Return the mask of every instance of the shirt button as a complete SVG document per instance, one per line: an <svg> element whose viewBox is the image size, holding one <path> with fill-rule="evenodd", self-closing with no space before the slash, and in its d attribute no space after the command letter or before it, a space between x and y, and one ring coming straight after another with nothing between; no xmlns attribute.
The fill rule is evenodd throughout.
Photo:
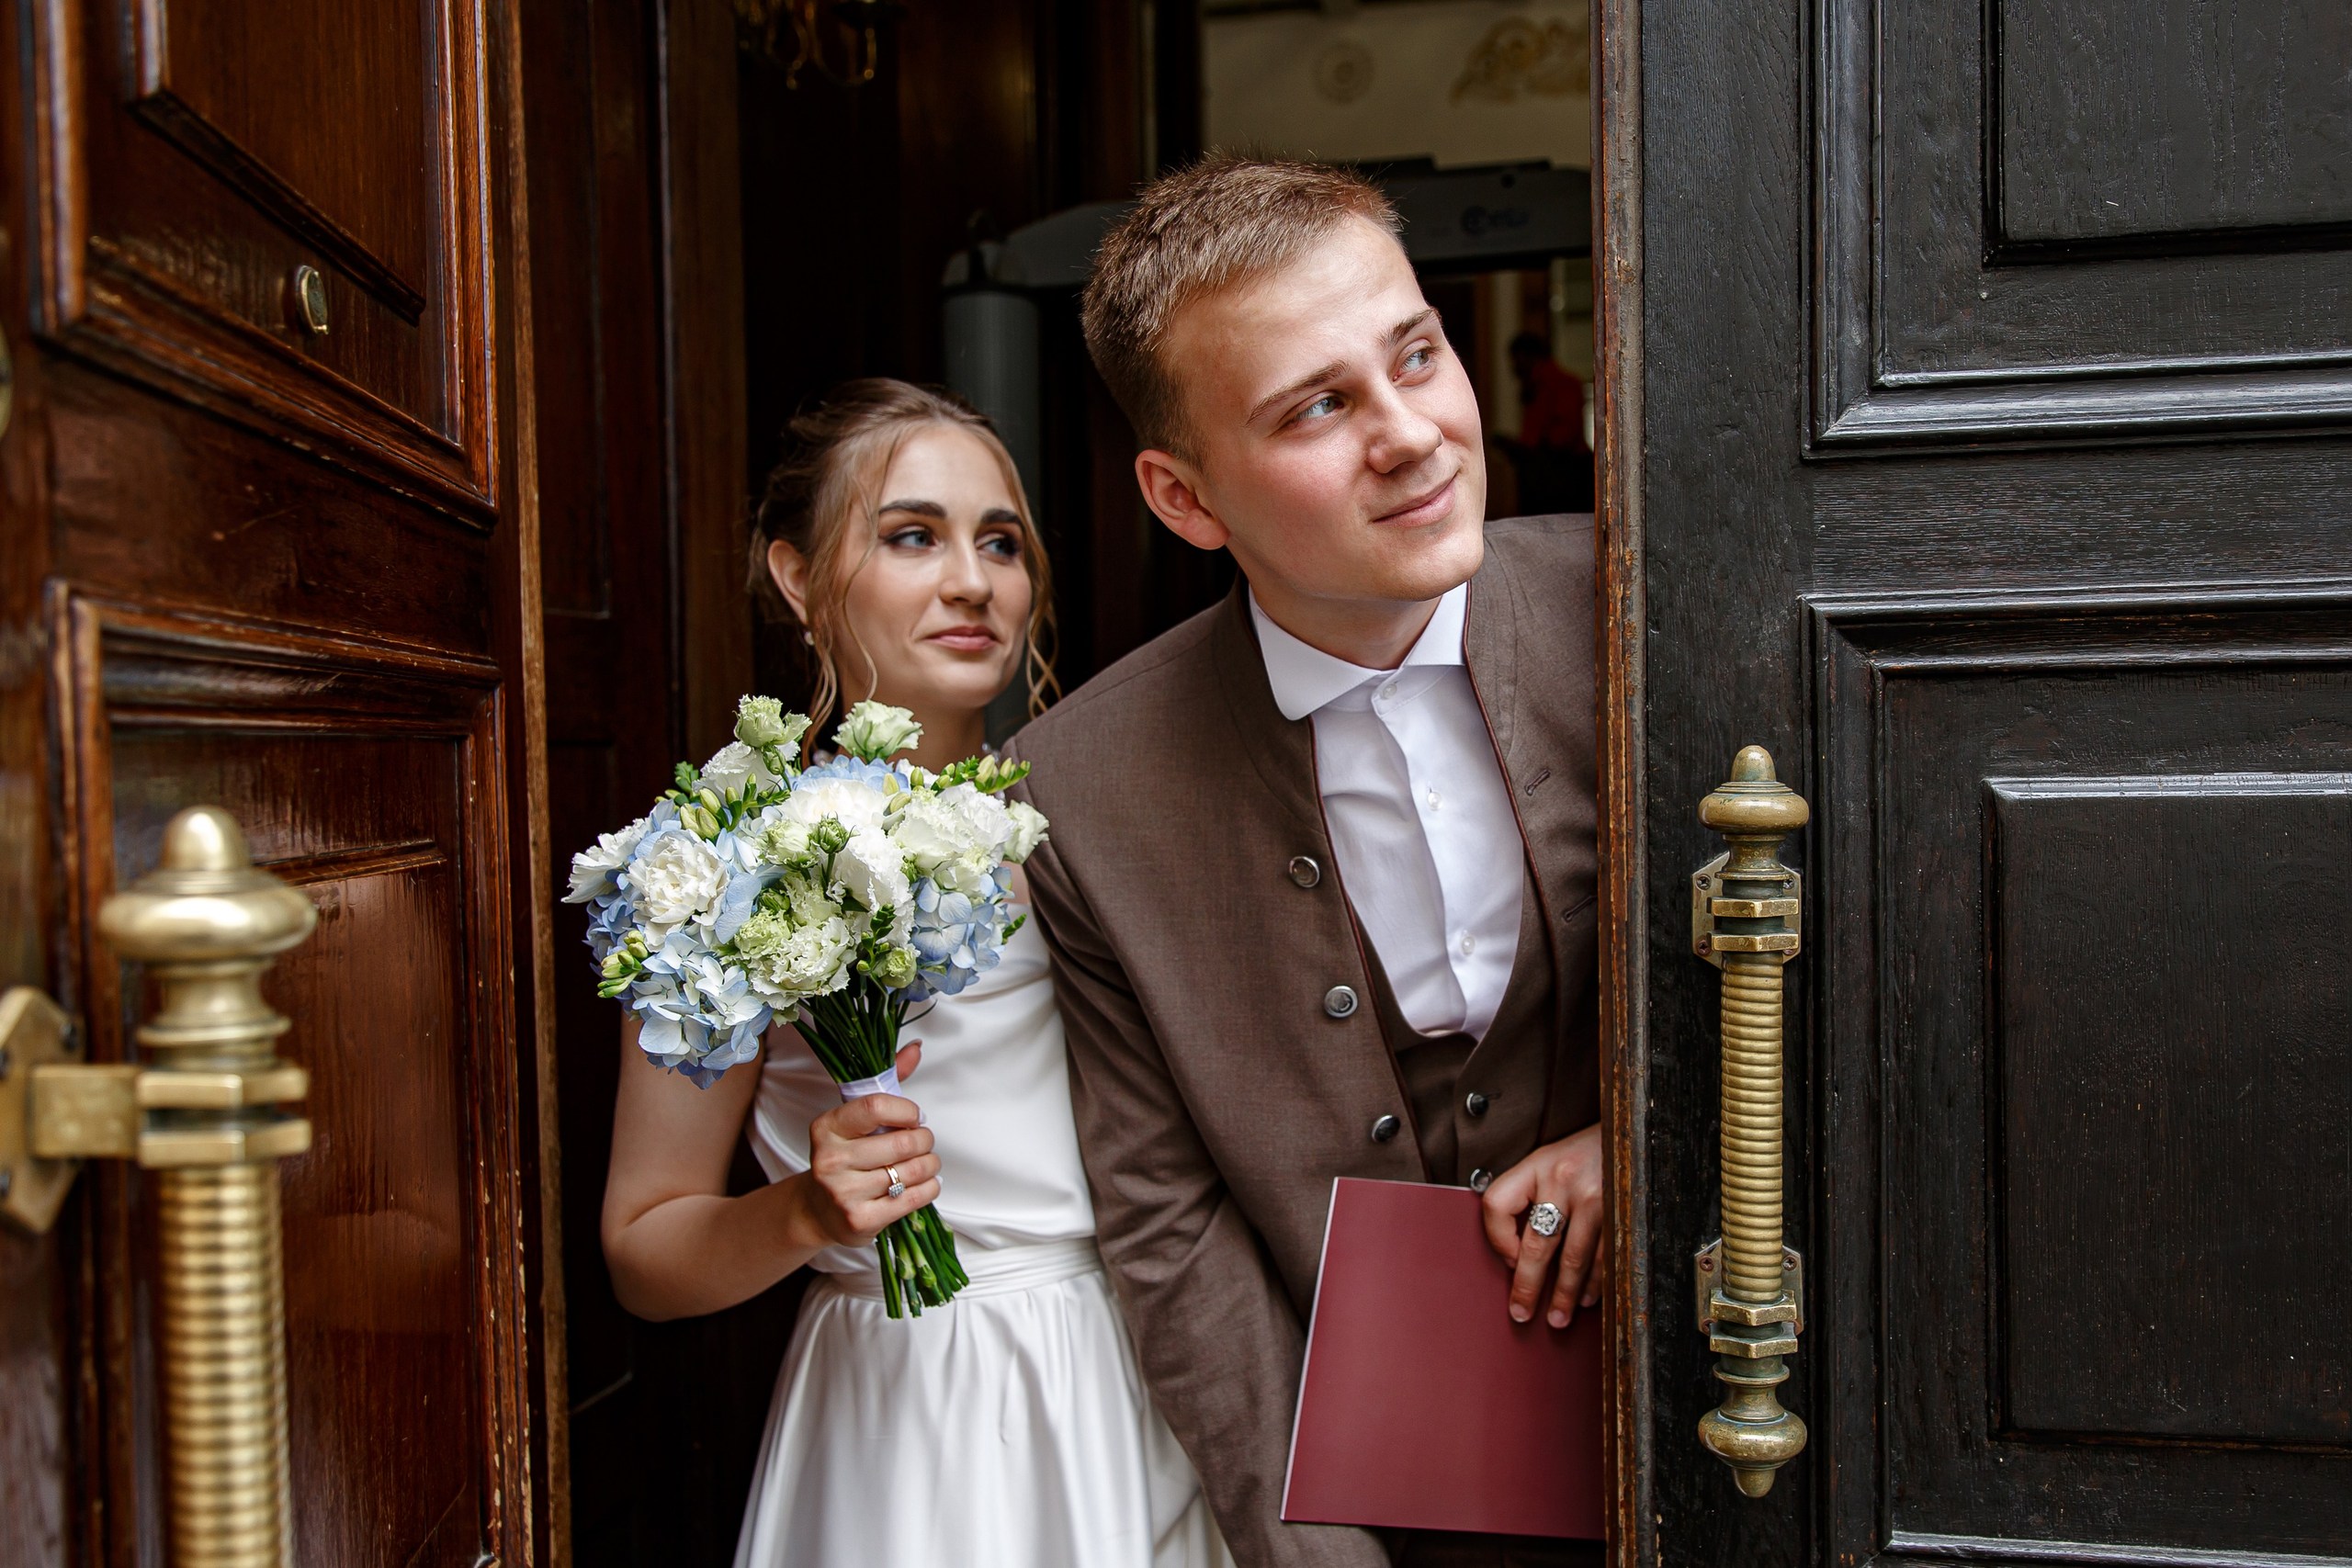
<svg viewBox="0 0 2352 1568"><path fill-rule="evenodd" d="M1464 931L1459 937L1458 945L1460 953L1466 957L1474 953L1476 943L1472 934Z"/></svg>
<svg viewBox="0 0 2352 1568"><path fill-rule="evenodd" d="M1402 1128L1398 1118L1393 1114L1383 1114L1374 1120L1370 1128L1370 1138L1376 1143L1385 1143L1393 1140Z"/></svg>
<svg viewBox="0 0 2352 1568"><path fill-rule="evenodd" d="M1482 1117L1487 1111L1489 1104L1488 1097L1480 1092L1470 1092L1465 1099L1465 1110L1471 1117Z"/></svg>
<svg viewBox="0 0 2352 1568"><path fill-rule="evenodd" d="M1318 862L1310 856L1301 854L1291 858L1288 866L1288 874L1291 880L1301 888L1313 888L1319 884L1321 871Z"/></svg>
<svg viewBox="0 0 2352 1568"><path fill-rule="evenodd" d="M1382 687L1379 694L1384 701L1393 702L1396 695L1397 689L1396 684L1392 682Z"/></svg>
<svg viewBox="0 0 2352 1568"><path fill-rule="evenodd" d="M1323 1001L1324 1010L1332 1019L1346 1019L1358 1010L1359 1001L1357 995L1351 987L1341 985L1333 987L1327 992Z"/></svg>
<svg viewBox="0 0 2352 1568"><path fill-rule="evenodd" d="M1441 802L1440 792L1432 786L1427 790L1425 796L1426 803L1429 808L1432 810L1439 808Z"/></svg>
<svg viewBox="0 0 2352 1568"><path fill-rule="evenodd" d="M1474 1169L1470 1174L1468 1184L1473 1191L1482 1193L1488 1188L1493 1179L1493 1172L1482 1168Z"/></svg>

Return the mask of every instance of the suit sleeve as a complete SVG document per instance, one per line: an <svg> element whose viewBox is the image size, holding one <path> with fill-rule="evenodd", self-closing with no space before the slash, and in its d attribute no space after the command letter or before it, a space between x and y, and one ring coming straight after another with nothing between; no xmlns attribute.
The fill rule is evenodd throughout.
<svg viewBox="0 0 2352 1568"><path fill-rule="evenodd" d="M1283 1524L1280 1514L1304 1344L1302 1325L1256 1233L1228 1191L1169 1070L1150 1021L1132 993L1117 953L1048 840L1026 865L1031 895L1053 954L1055 982L1069 1043L1076 1123L1093 1195L1099 1243L1128 1320L1146 1379L1163 1415L1191 1457L1229 1546L1241 1568L1387 1568L1389 1558L1373 1533L1351 1528Z"/></svg>

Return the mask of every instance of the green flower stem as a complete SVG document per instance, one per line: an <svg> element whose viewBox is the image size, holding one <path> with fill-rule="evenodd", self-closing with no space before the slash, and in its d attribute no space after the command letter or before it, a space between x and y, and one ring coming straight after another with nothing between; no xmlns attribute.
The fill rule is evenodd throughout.
<svg viewBox="0 0 2352 1568"><path fill-rule="evenodd" d="M902 992L888 991L861 976L840 991L803 1002L800 1030L816 1056L838 1083L879 1076L894 1065L905 1009ZM887 1226L876 1238L887 1314L895 1320L910 1313L919 1317L925 1306L944 1306L969 1280L956 1254L952 1230L930 1205Z"/></svg>

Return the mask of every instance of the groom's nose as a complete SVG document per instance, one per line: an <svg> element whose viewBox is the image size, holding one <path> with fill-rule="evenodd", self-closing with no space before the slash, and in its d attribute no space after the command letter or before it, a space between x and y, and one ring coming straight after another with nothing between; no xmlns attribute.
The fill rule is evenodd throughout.
<svg viewBox="0 0 2352 1568"><path fill-rule="evenodd" d="M1366 452L1367 464L1376 472L1386 476L1410 469L1438 450L1445 440L1442 427L1408 400L1396 387L1383 385L1367 412L1373 415Z"/></svg>

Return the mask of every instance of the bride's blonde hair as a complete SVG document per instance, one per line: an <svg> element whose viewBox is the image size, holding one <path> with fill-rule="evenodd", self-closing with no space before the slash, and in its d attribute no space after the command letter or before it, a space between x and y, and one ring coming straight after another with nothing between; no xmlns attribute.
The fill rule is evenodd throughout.
<svg viewBox="0 0 2352 1568"><path fill-rule="evenodd" d="M1017 470L989 420L954 393L882 377L848 381L788 422L784 438L785 455L770 473L751 517L748 571L750 590L771 621L796 619L768 567L769 547L777 541L789 545L809 563L802 653L807 661L812 735L825 734L850 684L842 679L842 653L851 648L865 665L865 695L877 675L871 657L846 621L845 602L849 583L876 547L880 487L902 442L927 425L943 424L966 430L982 442L996 458L1015 506L1023 532L1023 562L1033 592L1026 628L1024 666L1029 714L1034 717L1061 694L1051 660L1055 628L1048 560Z"/></svg>

